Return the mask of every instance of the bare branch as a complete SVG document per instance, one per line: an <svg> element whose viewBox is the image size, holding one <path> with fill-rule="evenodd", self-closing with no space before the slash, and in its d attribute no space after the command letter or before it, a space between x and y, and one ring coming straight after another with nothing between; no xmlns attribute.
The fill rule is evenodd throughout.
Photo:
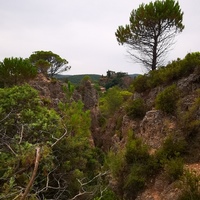
<svg viewBox="0 0 200 200"><path fill-rule="evenodd" d="M52 148L54 146L68 134L66 133L68 133L66 129L65 128L65 132L60 138L56 138L52 136L53 139L57 139L56 140L51 146Z"/></svg>
<svg viewBox="0 0 200 200"><path fill-rule="evenodd" d="M72 198L69 200L74 200L78 197L82 196L86 194L94 194L92 192L88 192L84 191L85 192L78 192L80 193L76 195Z"/></svg>
<svg viewBox="0 0 200 200"><path fill-rule="evenodd" d="M5 144L11 151L16 157L17 155L17 153L13 150L9 144L5 143Z"/></svg>
<svg viewBox="0 0 200 200"><path fill-rule="evenodd" d="M10 113L9 113L1 120L0 121L1 122L2 122L9 117L12 112L12 111L11 109Z"/></svg>
<svg viewBox="0 0 200 200"><path fill-rule="evenodd" d="M37 173L38 167L39 166L40 154L41 147L36 147L36 156L34 169L30 180L25 190L25 191L20 200L25 200L27 195L28 195L29 191L32 186Z"/></svg>
<svg viewBox="0 0 200 200"><path fill-rule="evenodd" d="M23 124L21 130L20 135L20 139L18 144L21 144L23 137L24 128Z"/></svg>
<svg viewBox="0 0 200 200"><path fill-rule="evenodd" d="M109 173L108 172L107 170L106 172L97 174L97 175L87 182L83 183L78 179L77 178L78 182L82 185L80 186L83 186L87 185L99 177L101 177Z"/></svg>
<svg viewBox="0 0 200 200"><path fill-rule="evenodd" d="M107 170L106 172L97 174L97 175L90 180L86 182L81 182L85 179L79 180L78 178L77 180L81 186L81 188L78 194L76 195L72 198L69 200L74 200L79 197L84 195L86 194L93 195L97 192L95 190L91 191L86 191L83 187L87 185L99 177L101 177L109 173ZM100 190L101 194L101 197L103 193L106 189L102 190Z"/></svg>

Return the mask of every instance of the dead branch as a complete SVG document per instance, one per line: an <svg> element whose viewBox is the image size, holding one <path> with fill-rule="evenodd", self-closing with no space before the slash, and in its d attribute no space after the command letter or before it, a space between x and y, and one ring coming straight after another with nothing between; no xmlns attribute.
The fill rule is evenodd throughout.
<svg viewBox="0 0 200 200"><path fill-rule="evenodd" d="M11 151L16 157L17 155L17 153L13 150L9 144L5 143L5 144Z"/></svg>
<svg viewBox="0 0 200 200"><path fill-rule="evenodd" d="M97 174L97 175L90 180L84 183L82 183L82 181L78 179L77 179L81 186L82 187L89 184L90 183L99 177L101 177L109 173L108 172L107 170L106 172Z"/></svg>
<svg viewBox="0 0 200 200"><path fill-rule="evenodd" d="M85 192L78 192L80 193L76 195L71 199L69 200L75 200L76 198L86 194L94 194L92 192L88 192L84 191Z"/></svg>
<svg viewBox="0 0 200 200"><path fill-rule="evenodd" d="M81 186L82 193L80 190L79 193L69 200L74 200L79 197L85 195L85 194L94 195L96 191L95 190L93 191L85 191L85 189L83 187L87 185L99 177L101 177L109 173L107 170L106 172L102 173L101 172L94 177L90 180L86 182L83 182L84 179L81 180L77 179L77 180ZM103 193L108 188L106 188L102 190L100 188L101 197L102 199Z"/></svg>
<svg viewBox="0 0 200 200"><path fill-rule="evenodd" d="M1 122L2 122L9 117L12 112L12 110L1 120L0 121Z"/></svg>
<svg viewBox="0 0 200 200"><path fill-rule="evenodd" d="M66 129L65 128L65 132L60 138L56 138L52 136L53 139L57 139L56 140L51 146L52 148L54 146L68 134L66 133L68 133Z"/></svg>
<svg viewBox="0 0 200 200"><path fill-rule="evenodd" d="M21 144L23 137L24 127L23 124L20 132L20 139L18 144Z"/></svg>
<svg viewBox="0 0 200 200"><path fill-rule="evenodd" d="M36 147L36 156L34 169L30 180L25 190L25 191L20 200L25 200L27 195L28 195L29 191L32 186L37 173L38 167L39 166L40 154L41 147Z"/></svg>

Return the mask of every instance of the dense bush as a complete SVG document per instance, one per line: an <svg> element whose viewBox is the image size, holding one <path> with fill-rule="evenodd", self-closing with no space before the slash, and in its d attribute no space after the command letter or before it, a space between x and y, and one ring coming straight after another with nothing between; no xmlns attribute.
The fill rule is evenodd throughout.
<svg viewBox="0 0 200 200"><path fill-rule="evenodd" d="M134 90L134 91L139 92L143 92L149 89L151 87L148 85L148 81L149 77L145 74L146 75L138 75L133 81L132 86Z"/></svg>
<svg viewBox="0 0 200 200"><path fill-rule="evenodd" d="M169 179L167 180L173 181L178 180L183 174L183 169L184 171L183 165L184 167L183 159L179 157L175 157L165 161L164 166L165 173L167 178Z"/></svg>
<svg viewBox="0 0 200 200"><path fill-rule="evenodd" d="M149 150L148 146L144 144L140 138L136 138L135 136L130 134L129 137L126 147L125 156L126 169L125 176L125 180L123 188L124 190L126 199L132 199L136 197L139 191L140 191L144 188L146 183L151 176L157 172L159 166L158 165L157 161L154 156L149 154Z"/></svg>
<svg viewBox="0 0 200 200"><path fill-rule="evenodd" d="M200 120L199 122L198 118L200 107L200 99L199 97L195 99L192 106L189 107L187 111L183 113L179 116L180 120L180 123L185 133L187 133L187 135L192 135L190 134L196 135L194 134L199 133L200 127Z"/></svg>
<svg viewBox="0 0 200 200"><path fill-rule="evenodd" d="M130 118L135 119L139 118L140 119L144 117L146 112L146 106L144 100L142 98L138 98L132 101L129 101L129 103L126 108L126 110L127 114Z"/></svg>
<svg viewBox="0 0 200 200"><path fill-rule="evenodd" d="M123 90L120 92L123 98L123 101L126 101L134 94L126 90Z"/></svg>
<svg viewBox="0 0 200 200"><path fill-rule="evenodd" d="M83 111L83 102L60 103L57 111L48 108L43 105L39 97L38 92L28 85L25 85L8 88L0 89L0 151L0 199L16 199L22 195L28 184L35 164L35 159L36 149L41 148L39 165L34 182L32 182L32 189L28 193L27 199L71 199L81 191L85 190L89 193L94 193L83 197L91 199L100 193L100 188L104 188L100 175L99 179L95 178L97 174L101 174L100 168L103 163L103 154L100 150L95 148L88 142L90 139L90 124L91 120L89 111ZM83 189L81 182L85 185Z"/></svg>
<svg viewBox="0 0 200 200"><path fill-rule="evenodd" d="M11 86L23 83L30 79L35 77L37 75L37 71L36 67L33 66L28 59L17 58L13 58L13 57L11 58L6 58L1 62L0 63L0 84L4 87Z"/></svg>
<svg viewBox="0 0 200 200"><path fill-rule="evenodd" d="M138 192L144 189L145 185L147 181L158 169L158 164L154 156L149 155L148 149L147 145L143 144L142 140L135 137L130 131L128 138L127 146L123 149L121 149L116 153L111 152L107 158L107 162L110 170L111 170L112 174L117 181L118 193L121 199L133 199L137 197Z"/></svg>
<svg viewBox="0 0 200 200"><path fill-rule="evenodd" d="M117 87L113 87L109 89L104 95L104 96L101 97L100 102L100 109L102 113L106 115L110 115L114 113L115 111L119 109L122 104L124 99L123 98L123 93L121 93L121 89L120 89Z"/></svg>
<svg viewBox="0 0 200 200"><path fill-rule="evenodd" d="M178 200L199 200L200 198L200 176L198 175L194 172L192 172L185 170L184 174L181 179L182 183L181 185L182 193Z"/></svg>
<svg viewBox="0 0 200 200"><path fill-rule="evenodd" d="M176 110L177 100L178 102L179 96L179 92L176 86L177 85L171 85L158 94L156 98L155 103L156 108L165 112L169 114L174 114Z"/></svg>
<svg viewBox="0 0 200 200"><path fill-rule="evenodd" d="M186 55L184 59L178 59L170 63L165 67L161 67L156 70L152 71L151 71L147 74L138 76L138 77L134 79L133 83L133 87L135 91L139 92L143 92L151 88L153 88L163 84L163 85L170 84L175 81L176 81L181 78L187 76L191 73L196 69L200 74L200 52L193 52L195 53L190 53Z"/></svg>
<svg viewBox="0 0 200 200"><path fill-rule="evenodd" d="M185 140L183 139L177 139L173 136L171 135L166 138L166 139L163 143L161 148L156 152L157 159L161 161L159 162L166 162L164 161L172 158L176 158L176 157L181 155L182 154L187 150L185 149L187 144Z"/></svg>
<svg viewBox="0 0 200 200"><path fill-rule="evenodd" d="M158 149L155 155L157 162L159 162L160 168L163 168L166 176L168 180L173 181L178 179L182 176L183 172L183 166L184 162L182 156L186 151L186 146L187 144L185 140L183 139L174 138L176 137L171 135L164 141L164 142L159 150Z"/></svg>

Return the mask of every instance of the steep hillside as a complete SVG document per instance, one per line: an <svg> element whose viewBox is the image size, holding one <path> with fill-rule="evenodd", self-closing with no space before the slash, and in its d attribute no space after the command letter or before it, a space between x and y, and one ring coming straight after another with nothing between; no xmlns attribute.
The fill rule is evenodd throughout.
<svg viewBox="0 0 200 200"><path fill-rule="evenodd" d="M199 199L200 195L199 190L200 178L194 174L187 172L188 168L190 172L195 171L198 175L200 171L200 94L200 53L188 54L185 59L172 62L167 67L143 76L138 77L131 87L134 88L132 97L115 110L113 114L107 115L108 118L101 128L98 144L106 151L112 151L113 156L110 157L110 167L113 176L110 183L113 189L121 199L154 200L166 200ZM130 137L130 131L134 133ZM116 93L115 98L120 94Z"/></svg>
<svg viewBox="0 0 200 200"><path fill-rule="evenodd" d="M48 78L41 73L26 83L0 89L0 199L51 199L126 200L195 200L200 199L200 85L200 56L198 52L186 55L185 59L174 61L165 67L144 75L138 75L135 79L126 81L124 87L112 87L103 92L97 91L93 82L87 78L82 80L80 85L76 88L70 83L64 83L58 80Z"/></svg>

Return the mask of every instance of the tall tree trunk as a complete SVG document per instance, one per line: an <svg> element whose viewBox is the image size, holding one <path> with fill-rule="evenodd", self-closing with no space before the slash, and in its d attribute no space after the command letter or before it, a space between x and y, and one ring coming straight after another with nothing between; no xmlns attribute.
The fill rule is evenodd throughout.
<svg viewBox="0 0 200 200"><path fill-rule="evenodd" d="M152 64L151 68L153 69L151 70L156 70L157 66L156 67L157 63L157 36L155 36L154 40L153 53Z"/></svg>

